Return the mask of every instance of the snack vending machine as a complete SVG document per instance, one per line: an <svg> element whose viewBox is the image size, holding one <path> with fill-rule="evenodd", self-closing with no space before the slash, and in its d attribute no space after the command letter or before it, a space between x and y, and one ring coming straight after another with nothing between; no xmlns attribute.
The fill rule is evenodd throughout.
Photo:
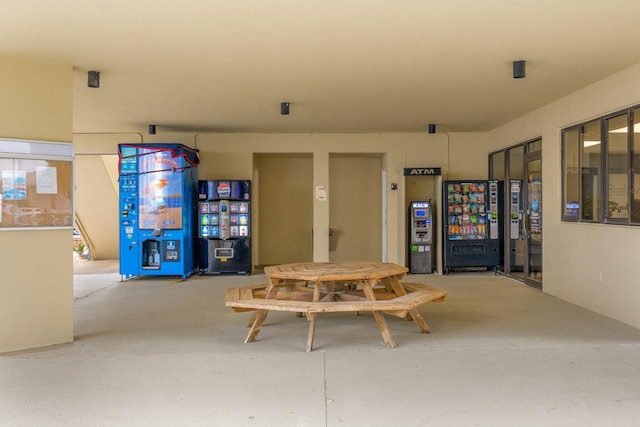
<svg viewBox="0 0 640 427"><path fill-rule="evenodd" d="M127 278L139 275L180 275L186 280L196 269L195 249L197 228L196 219L198 156L197 151L181 144L167 143L156 143L152 144L119 144L118 149L119 154L120 260L120 274Z"/></svg>
<svg viewBox="0 0 640 427"><path fill-rule="evenodd" d="M250 274L252 269L251 258L251 220L250 197L250 181L246 180L201 180L198 184L198 223L199 227L198 236L198 263L200 274L216 274L227 273Z"/></svg>
<svg viewBox="0 0 640 427"><path fill-rule="evenodd" d="M434 261L433 240L433 225L430 201L414 201L410 203L409 211L410 225L409 248L409 271L414 274L425 273L432 273Z"/></svg>
<svg viewBox="0 0 640 427"><path fill-rule="evenodd" d="M501 189L498 181L479 181L444 181L443 186L444 227L443 232L444 243L443 258L443 267L446 274L452 268L479 267L493 268L496 272L501 262L501 240L502 233L500 213L500 198Z"/></svg>

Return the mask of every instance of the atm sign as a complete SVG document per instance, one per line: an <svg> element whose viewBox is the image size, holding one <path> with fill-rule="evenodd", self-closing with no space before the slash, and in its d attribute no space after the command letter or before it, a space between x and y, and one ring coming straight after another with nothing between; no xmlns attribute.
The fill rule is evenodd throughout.
<svg viewBox="0 0 640 427"><path fill-rule="evenodd" d="M217 192L220 197L229 197L231 193L231 189L229 184L227 183L220 183L217 188Z"/></svg>
<svg viewBox="0 0 640 427"><path fill-rule="evenodd" d="M433 167L431 168L426 167L422 168L404 168L404 176L437 176L441 175L441 168Z"/></svg>

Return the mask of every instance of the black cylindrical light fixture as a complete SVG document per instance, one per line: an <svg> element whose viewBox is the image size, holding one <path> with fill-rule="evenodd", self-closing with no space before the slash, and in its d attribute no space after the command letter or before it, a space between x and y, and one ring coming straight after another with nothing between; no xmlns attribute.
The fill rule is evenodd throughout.
<svg viewBox="0 0 640 427"><path fill-rule="evenodd" d="M518 61L513 61L513 78L517 79L526 77L526 61L522 60L516 60Z"/></svg>
<svg viewBox="0 0 640 427"><path fill-rule="evenodd" d="M156 134L156 125L149 125L148 128L148 132L151 136L152 135Z"/></svg>
<svg viewBox="0 0 640 427"><path fill-rule="evenodd" d="M281 109L280 114L283 115L288 115L289 113L289 109L290 105L289 102L281 102L280 107L281 105Z"/></svg>
<svg viewBox="0 0 640 427"><path fill-rule="evenodd" d="M88 74L88 87L91 88L99 88L100 84L100 73L97 71L89 71Z"/></svg>
<svg viewBox="0 0 640 427"><path fill-rule="evenodd" d="M428 127L428 133L431 134L435 134L436 132L436 124L429 124Z"/></svg>

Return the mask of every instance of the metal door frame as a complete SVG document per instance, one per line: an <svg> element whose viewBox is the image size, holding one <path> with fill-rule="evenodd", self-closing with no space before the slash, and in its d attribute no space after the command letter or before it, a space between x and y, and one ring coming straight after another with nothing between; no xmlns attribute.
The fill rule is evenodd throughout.
<svg viewBox="0 0 640 427"><path fill-rule="evenodd" d="M542 276L540 279L532 277L529 273L530 271L530 250L531 244L530 221L529 190L529 183L528 178L530 173L529 164L534 161L540 161L542 167L542 152L540 151L529 153L525 153L524 158L524 172L525 178L523 184L523 204L525 216L524 226L525 240L524 284L538 289L542 289ZM542 227L541 235L543 235L544 217L542 218L541 228ZM542 250L543 246L541 241L540 246L540 256L542 260ZM541 200L543 204L545 202Z"/></svg>

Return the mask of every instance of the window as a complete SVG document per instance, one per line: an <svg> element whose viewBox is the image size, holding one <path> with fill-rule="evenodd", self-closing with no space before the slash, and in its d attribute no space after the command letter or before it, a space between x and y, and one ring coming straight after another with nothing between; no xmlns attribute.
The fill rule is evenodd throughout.
<svg viewBox="0 0 640 427"><path fill-rule="evenodd" d="M640 105L633 108L562 130L562 221L573 221L596 222L627 225L632 224L640 226Z"/></svg>
<svg viewBox="0 0 640 427"><path fill-rule="evenodd" d="M504 180L505 166L504 162L505 158L504 150L500 152L494 153L489 156L490 161L489 174L490 178L498 180Z"/></svg>
<svg viewBox="0 0 640 427"><path fill-rule="evenodd" d="M614 117L605 120L605 126L607 145L606 170L607 170L606 203L605 219L615 222L628 223L629 215L629 171L628 115L624 114Z"/></svg>
<svg viewBox="0 0 640 427"><path fill-rule="evenodd" d="M633 134L631 134L631 151L630 155L631 159L631 165L630 172L631 177L630 189L631 200L630 213L630 221L633 223L640 223L640 108L637 108L631 112Z"/></svg>
<svg viewBox="0 0 640 427"><path fill-rule="evenodd" d="M588 123L582 126L580 134L581 150L580 160L581 180L581 219L587 221L601 221L601 195L602 177L601 171L602 155L601 126L600 120L596 120Z"/></svg>
<svg viewBox="0 0 640 427"><path fill-rule="evenodd" d="M564 131L562 136L563 166L563 206L562 219L568 221L578 221L580 217L580 192L579 153L580 141L579 139L580 131L579 127Z"/></svg>

